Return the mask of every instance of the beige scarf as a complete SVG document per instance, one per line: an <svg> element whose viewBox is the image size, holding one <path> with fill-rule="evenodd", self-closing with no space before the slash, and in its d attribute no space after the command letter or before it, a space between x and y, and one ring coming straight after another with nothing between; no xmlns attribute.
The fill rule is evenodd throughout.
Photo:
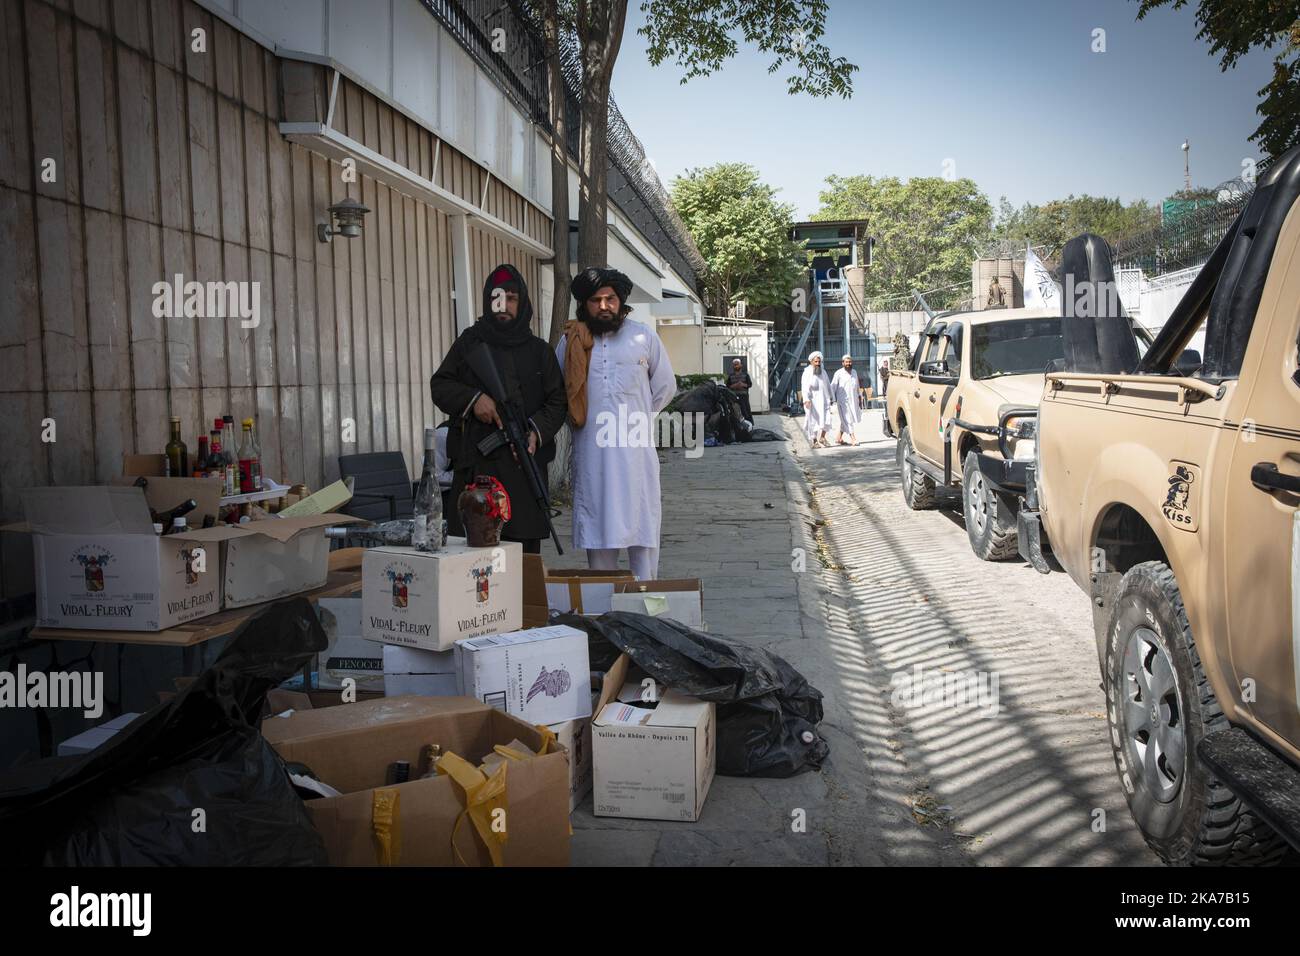
<svg viewBox="0 0 1300 956"><path fill-rule="evenodd" d="M593 334L584 322L570 318L565 325L564 332L566 339L565 364L565 382L569 414L573 427L584 427L587 417L587 385L590 357L594 342Z"/></svg>

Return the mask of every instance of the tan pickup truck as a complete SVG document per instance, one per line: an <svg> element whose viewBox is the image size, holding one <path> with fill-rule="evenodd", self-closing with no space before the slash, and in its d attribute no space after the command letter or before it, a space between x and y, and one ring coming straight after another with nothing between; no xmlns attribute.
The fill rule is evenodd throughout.
<svg viewBox="0 0 1300 956"><path fill-rule="evenodd" d="M1016 519L1018 494L1023 490L1023 468L1034 458L1034 441L1016 437L1022 414L1036 410L1048 364L1062 357L1060 316L1056 312L1021 308L938 314L930 321L907 369L892 372L884 416L885 432L897 438L897 457L904 498L912 510L935 507L941 490L961 493L965 524L973 551L984 560L1003 560L1017 555ZM1019 465L1014 472L990 464L981 472L979 452Z"/></svg>
<svg viewBox="0 0 1300 956"><path fill-rule="evenodd" d="M1047 373L1036 427L1036 459L1029 471L1018 519L1021 554L1043 573L1051 569L1043 545L1091 597L1114 759L1132 815L1152 848L1170 864L1273 863L1300 845L1300 386L1300 150L1293 149L1261 176L1252 198L1150 347L1143 349L1124 332L1132 329L1115 297L1109 251L1096 236L1071 240L1061 257L1067 292L1061 324L1064 356L1059 368ZM1204 356L1187 347L1203 329Z"/></svg>

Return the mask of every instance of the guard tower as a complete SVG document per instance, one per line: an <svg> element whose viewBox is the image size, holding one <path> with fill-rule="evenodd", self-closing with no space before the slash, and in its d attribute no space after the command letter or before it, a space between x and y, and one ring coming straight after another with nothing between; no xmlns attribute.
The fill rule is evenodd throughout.
<svg viewBox="0 0 1300 956"><path fill-rule="evenodd" d="M873 240L867 233L867 220L801 222L793 225L790 234L792 240L803 245L812 256L808 276L808 309L796 316L793 328L769 366L770 405L774 408L786 406L796 372L815 327L818 351L825 352L828 327L834 341L841 343L845 353L852 354L853 326L857 326L860 344L864 347L869 370L873 365L874 351L865 322L863 304L848 282L844 269L870 265Z"/></svg>

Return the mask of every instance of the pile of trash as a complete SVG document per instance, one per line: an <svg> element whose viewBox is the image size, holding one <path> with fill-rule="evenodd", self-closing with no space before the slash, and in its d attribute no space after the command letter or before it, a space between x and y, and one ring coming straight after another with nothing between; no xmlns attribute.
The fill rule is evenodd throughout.
<svg viewBox="0 0 1300 956"><path fill-rule="evenodd" d="M829 753L829 745L816 729L823 716L822 693L782 658L766 650L703 633L675 620L624 611L612 611L596 617L563 613L552 621L587 632L591 668L606 671L621 652L659 684L717 705L717 772L722 775L784 778L820 768Z"/></svg>
<svg viewBox="0 0 1300 956"><path fill-rule="evenodd" d="M770 430L756 427L743 417L738 398L731 390L715 382L706 382L678 393L669 405L667 410L684 414L703 414L705 418L705 446L743 442L784 440L783 436L778 435Z"/></svg>

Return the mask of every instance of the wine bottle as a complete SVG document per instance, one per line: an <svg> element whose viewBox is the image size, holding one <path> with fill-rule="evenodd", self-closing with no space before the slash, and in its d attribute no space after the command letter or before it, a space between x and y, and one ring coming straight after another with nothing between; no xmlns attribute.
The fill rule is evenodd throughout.
<svg viewBox="0 0 1300 956"><path fill-rule="evenodd" d="M425 446L421 477L413 504L412 546L419 550L429 552L440 550L442 546L441 528L442 524L441 490L434 475L434 428L425 428Z"/></svg>
<svg viewBox="0 0 1300 956"><path fill-rule="evenodd" d="M179 417L173 415L170 419L170 440L166 446L167 467L169 475L173 477L188 477L190 473L189 464L188 449L181 439L181 421Z"/></svg>

